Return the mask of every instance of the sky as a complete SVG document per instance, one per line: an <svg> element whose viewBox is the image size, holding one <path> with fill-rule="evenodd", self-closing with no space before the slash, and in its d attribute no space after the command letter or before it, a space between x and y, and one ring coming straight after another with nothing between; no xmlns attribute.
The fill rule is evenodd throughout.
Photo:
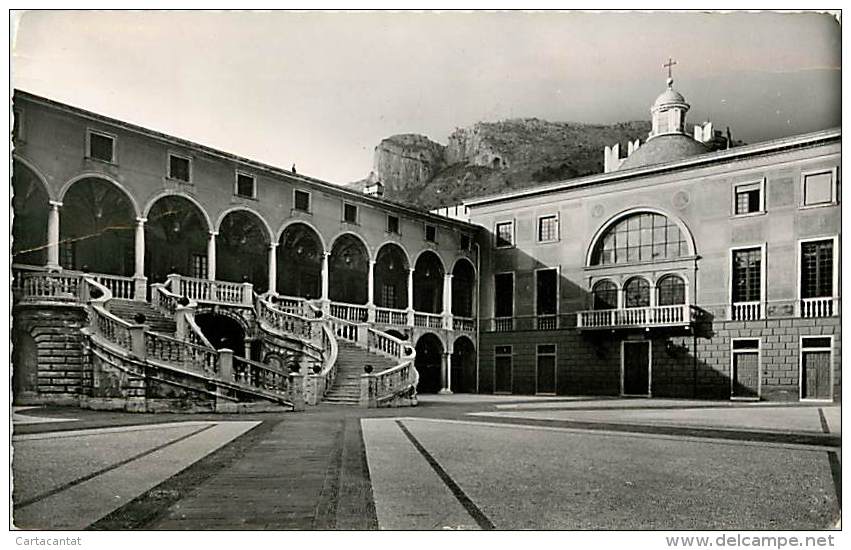
<svg viewBox="0 0 851 550"><path fill-rule="evenodd" d="M296 164L299 172L340 184L362 179L370 172L374 147L385 137L400 133L419 133L443 143L454 129L482 121L521 117L596 123L649 119L649 107L665 85L664 61L673 57L675 86L691 104L690 122L710 120L719 128L730 126L734 137L749 143L841 125L841 29L832 16L814 13L686 13L486 12L402 13L380 12L145 12L42 11L21 13L13 29L12 62L13 87L283 168Z"/></svg>

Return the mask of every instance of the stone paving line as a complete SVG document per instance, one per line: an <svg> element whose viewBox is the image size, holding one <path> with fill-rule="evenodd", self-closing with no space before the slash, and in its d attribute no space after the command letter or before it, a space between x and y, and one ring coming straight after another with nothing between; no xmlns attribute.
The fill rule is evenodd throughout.
<svg viewBox="0 0 851 550"><path fill-rule="evenodd" d="M14 512L14 524L20 528L33 528L49 530L80 530L125 504L137 496L186 468L204 456L255 427L257 422L214 422L200 427L188 437L183 437L144 455L71 485L24 506L16 508ZM69 438L69 444L73 444L73 437L66 432L61 435Z"/></svg>
<svg viewBox="0 0 851 550"><path fill-rule="evenodd" d="M434 469L400 429L384 444L417 458L406 462L405 467L422 471L418 479L430 487L418 489L410 497L448 500L449 504L436 506L444 515L428 519L428 526L410 527L418 522L416 508L404 513L405 507L388 509L387 499L400 499L404 495L388 496L388 491L399 490L399 484L387 483L388 458L363 442L373 435L374 420L385 419L395 422L397 418L433 419L486 425L494 421L506 427L528 428L534 421L519 418L471 417L470 413L500 410L509 413L521 413L524 404L556 404L551 400L514 400L509 411L502 408L506 401L494 399L489 402L475 399L453 401L441 395L439 400L426 397L420 407L409 409L362 410L357 408L323 405L299 414L252 415L268 427L252 439L246 435L236 441L249 440L232 460L213 465L211 470L205 471L207 459L187 464L178 476L169 476L137 493L137 499L129 503L125 500L112 508L111 517L124 513L128 527L115 527L122 522L97 522L101 529L130 528L196 530L219 529L294 529L481 528ZM134 504L145 499L150 514L134 522ZM175 480L187 473L194 473L196 482L174 491ZM132 429L151 429L149 422L163 422L156 414L137 418L145 424ZM109 422L125 423L134 416L105 415ZM655 400L648 408L673 407L665 400ZM157 495L174 494L172 500L148 497L146 490ZM85 426L96 422L100 415L85 415ZM239 444L231 442L215 452L214 456ZM74 434L66 424L55 426L65 434ZM707 403L676 403L684 409ZM747 445L776 446L742 440ZM770 414L769 407L761 407L760 414ZM45 429L40 426L25 426L36 431ZM411 474L403 468L394 475ZM683 435L664 436L683 440ZM240 418L217 415L212 418ZM647 426L649 430L662 430L658 427ZM628 436L621 431L613 435ZM731 446L740 442L726 441Z"/></svg>

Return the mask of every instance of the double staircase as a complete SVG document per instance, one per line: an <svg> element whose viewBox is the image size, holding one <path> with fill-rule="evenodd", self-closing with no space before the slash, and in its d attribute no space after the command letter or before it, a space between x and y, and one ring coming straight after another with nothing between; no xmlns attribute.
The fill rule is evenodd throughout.
<svg viewBox="0 0 851 550"><path fill-rule="evenodd" d="M133 293L112 291L126 283L125 278L102 274L17 269L13 285L15 300L45 307L74 302L86 308L90 323L82 329L93 355L124 374L119 382L130 389L119 394L95 394L104 399L129 399L126 406L143 411L148 401L139 408L139 399L149 399L144 387L149 382L214 397L216 410L230 411L265 402L301 410L306 402L375 407L416 404L417 373L414 366L415 350L411 345L360 321L347 320L302 298L254 294L249 283L239 284L170 275L167 282L150 285L151 302L133 299ZM238 308L243 315L248 307L260 334L275 351L298 358L296 362L282 365L267 364L234 355L228 350L215 350L195 322L194 311L199 303ZM301 368L290 373L287 367L300 363ZM110 392L116 388L106 385L101 389ZM156 399L165 394L155 391Z"/></svg>
<svg viewBox="0 0 851 550"><path fill-rule="evenodd" d="M394 361L345 341L338 341L337 372L336 378L332 387L325 395L324 401L331 404L348 405L359 405L361 389L361 377L365 373L364 366L371 365L374 372L380 372L392 368L397 365Z"/></svg>

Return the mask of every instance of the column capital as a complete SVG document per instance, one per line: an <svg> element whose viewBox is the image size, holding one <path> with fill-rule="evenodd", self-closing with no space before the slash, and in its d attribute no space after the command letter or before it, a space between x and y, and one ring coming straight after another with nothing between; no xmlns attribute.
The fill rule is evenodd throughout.
<svg viewBox="0 0 851 550"><path fill-rule="evenodd" d="M146 217L136 217L136 222L139 224L144 224L148 221Z"/></svg>
<svg viewBox="0 0 851 550"><path fill-rule="evenodd" d="M270 242L269 244L269 248L272 249L277 248L279 244L278 242Z"/></svg>
<svg viewBox="0 0 851 550"><path fill-rule="evenodd" d="M63 206L63 202L61 201L50 200L49 202L50 206L54 208L58 208Z"/></svg>
<svg viewBox="0 0 851 550"><path fill-rule="evenodd" d="M218 231L208 231L209 236L212 237L216 237L218 235Z"/></svg>
<svg viewBox="0 0 851 550"><path fill-rule="evenodd" d="M444 275L446 279L452 279L453 275L453 274L448 272Z"/></svg>

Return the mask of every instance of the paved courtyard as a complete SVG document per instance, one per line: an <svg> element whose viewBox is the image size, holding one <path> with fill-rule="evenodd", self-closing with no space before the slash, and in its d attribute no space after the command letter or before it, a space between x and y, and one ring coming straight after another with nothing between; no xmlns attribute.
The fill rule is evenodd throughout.
<svg viewBox="0 0 851 550"><path fill-rule="evenodd" d="M633 399L533 398L457 395L423 397L417 408L374 410L325 405L297 414L217 415L142 415L44 407L14 411L14 520L18 527L42 529L829 529L838 521L841 502L840 408L832 406Z"/></svg>

